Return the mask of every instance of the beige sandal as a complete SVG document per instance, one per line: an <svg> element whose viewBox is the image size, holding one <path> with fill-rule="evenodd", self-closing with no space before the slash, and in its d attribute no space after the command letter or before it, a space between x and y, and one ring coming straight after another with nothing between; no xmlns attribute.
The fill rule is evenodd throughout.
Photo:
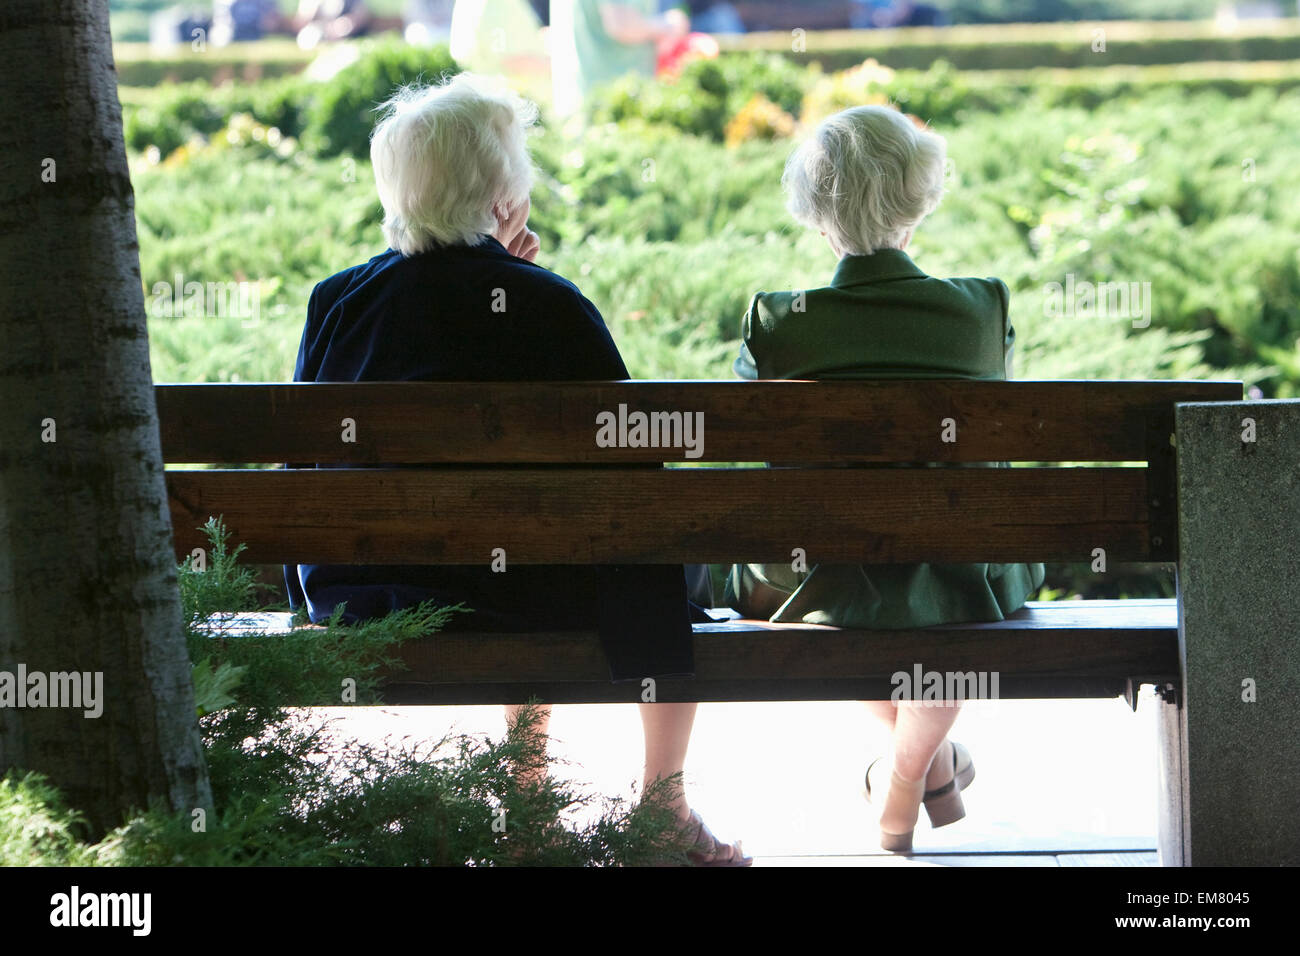
<svg viewBox="0 0 1300 956"><path fill-rule="evenodd" d="M959 743L950 741L953 755L953 777L948 783L933 790L924 790L924 778L914 782L904 780L891 771L890 787L881 814L881 847L889 852L911 853L914 830L921 806L925 806L932 828L948 825L964 818L965 811L961 793L974 779L975 769L969 751ZM868 768L864 779L866 799L872 802L871 772L881 761L877 758ZM900 822L913 824L904 832L887 831L882 823L889 818L893 827L898 830Z"/></svg>
<svg viewBox="0 0 1300 956"><path fill-rule="evenodd" d="M886 852L911 853L915 826L925 794L924 777L915 781L904 781L891 767L890 780L880 815L880 845ZM882 761L878 759L869 764L865 777L865 795L869 802L877 802L872 798L871 773ZM893 829L886 829L887 821Z"/></svg>
<svg viewBox="0 0 1300 956"><path fill-rule="evenodd" d="M925 792L923 802L932 827L936 828L956 822L964 818L965 811L961 793L974 780L975 770L970 754L967 749L959 743L951 742L953 757L953 777L948 783L941 787Z"/></svg>

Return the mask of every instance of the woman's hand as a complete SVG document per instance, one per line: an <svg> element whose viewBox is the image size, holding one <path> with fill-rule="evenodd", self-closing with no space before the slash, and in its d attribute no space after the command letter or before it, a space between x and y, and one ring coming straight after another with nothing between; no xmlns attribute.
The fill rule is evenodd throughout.
<svg viewBox="0 0 1300 956"><path fill-rule="evenodd" d="M507 246L507 250L510 254L534 263L540 249L540 237L525 225L525 229L518 233L513 242Z"/></svg>
<svg viewBox="0 0 1300 956"><path fill-rule="evenodd" d="M537 234L528 228L527 221L531 208L530 202L526 200L522 203L508 209L504 213L497 211L498 228L494 236L504 246L508 253L531 262L534 261L540 249L540 240Z"/></svg>

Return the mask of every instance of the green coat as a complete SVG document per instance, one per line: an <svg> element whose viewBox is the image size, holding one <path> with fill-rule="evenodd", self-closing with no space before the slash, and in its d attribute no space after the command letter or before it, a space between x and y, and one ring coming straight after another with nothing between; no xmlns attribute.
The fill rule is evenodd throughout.
<svg viewBox="0 0 1300 956"><path fill-rule="evenodd" d="M1009 379L1015 334L1008 317L1008 289L1001 280L972 278L940 279L925 275L901 249L842 258L829 287L792 292L756 293L742 324L743 347L734 367L739 377L753 379ZM996 621L1015 611L1043 584L1043 564L929 564L817 565L795 572L789 564L735 565L727 576L726 603L746 616L774 621L865 628L902 628L968 621Z"/></svg>

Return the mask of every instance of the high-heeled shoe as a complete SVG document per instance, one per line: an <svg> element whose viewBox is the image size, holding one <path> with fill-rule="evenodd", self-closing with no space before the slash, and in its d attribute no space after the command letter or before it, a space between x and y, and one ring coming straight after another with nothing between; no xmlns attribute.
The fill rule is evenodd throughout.
<svg viewBox="0 0 1300 956"><path fill-rule="evenodd" d="M904 781L891 771L889 794L882 812L881 847L892 852L906 853L911 851L914 830L920 807L924 806L933 828L948 825L964 818L965 811L961 793L974 779L975 769L969 751L959 743L950 741L953 758L953 777L948 783L932 790L924 790L924 778L915 782ZM899 820L912 823L912 828L906 832L893 832L885 829L883 823L891 811L897 814L891 821L897 829ZM871 771L880 762L878 758L869 765L864 780L864 796L872 803ZM894 804L896 790L900 803Z"/></svg>
<svg viewBox="0 0 1300 956"><path fill-rule="evenodd" d="M915 781L905 781L891 768L889 785L880 816L880 844L883 849L896 853L911 853L914 831L925 792L924 777ZM870 764L865 775L865 795L868 801L873 802L871 780L872 770L881 762L878 758Z"/></svg>
<svg viewBox="0 0 1300 956"><path fill-rule="evenodd" d="M949 825L964 818L965 811L961 793L974 779L975 769L969 751L959 743L949 741L952 748L952 762L953 776L948 783L938 788L926 791L922 802L933 828Z"/></svg>

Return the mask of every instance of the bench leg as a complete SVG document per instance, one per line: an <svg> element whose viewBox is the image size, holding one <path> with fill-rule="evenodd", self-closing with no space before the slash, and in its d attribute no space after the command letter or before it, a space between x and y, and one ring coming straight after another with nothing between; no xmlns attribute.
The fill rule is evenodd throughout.
<svg viewBox="0 0 1300 956"><path fill-rule="evenodd" d="M1186 795L1188 791L1185 716L1177 687L1157 688L1156 718L1158 726L1160 783L1158 815L1158 851L1160 866L1184 866L1187 856L1185 842L1188 832Z"/></svg>
<svg viewBox="0 0 1300 956"><path fill-rule="evenodd" d="M1300 704L1300 608L1296 588L1300 575L1300 400L1241 403L1189 403L1176 406L1178 494L1181 699L1177 706L1164 704L1162 741L1169 794L1161 827L1161 854L1189 866L1300 864L1300 748L1295 731ZM1181 815L1173 791L1181 791Z"/></svg>

